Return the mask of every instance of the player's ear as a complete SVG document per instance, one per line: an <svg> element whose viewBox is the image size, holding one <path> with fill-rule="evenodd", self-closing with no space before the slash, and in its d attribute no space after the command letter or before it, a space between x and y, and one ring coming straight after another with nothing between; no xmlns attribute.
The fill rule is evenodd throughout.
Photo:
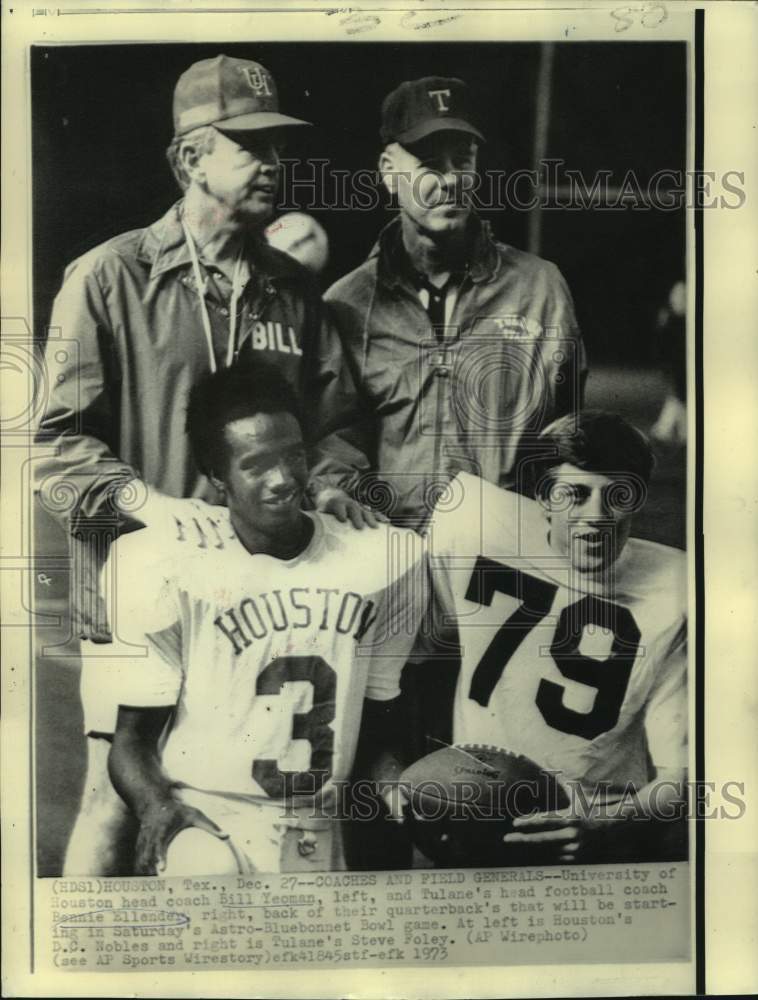
<svg viewBox="0 0 758 1000"><path fill-rule="evenodd" d="M213 474L209 476L211 484L212 484L219 494L224 495L225 493L225 487L223 481Z"/></svg>
<svg viewBox="0 0 758 1000"><path fill-rule="evenodd" d="M383 183L391 195L396 195L398 183L397 169L394 158L392 154L391 147L386 147L380 155L378 165L379 172Z"/></svg>
<svg viewBox="0 0 758 1000"><path fill-rule="evenodd" d="M551 514L550 493L552 482L544 476L536 480L533 491L534 497L538 504L543 518L549 526L552 519Z"/></svg>

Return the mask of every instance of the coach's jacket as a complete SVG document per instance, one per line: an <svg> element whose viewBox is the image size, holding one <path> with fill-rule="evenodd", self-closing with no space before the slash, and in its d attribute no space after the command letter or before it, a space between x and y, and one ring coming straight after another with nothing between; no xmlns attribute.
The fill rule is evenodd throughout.
<svg viewBox="0 0 758 1000"><path fill-rule="evenodd" d="M363 475L350 486L388 513L393 520L419 530L445 487L459 471L468 471L500 486L518 487L527 456L532 453L536 435L549 421L579 405L587 365L568 287L555 265L492 239L488 224L472 216L469 255L449 324L439 340L417 293L408 256L403 247L399 217L385 228L365 263L333 285L324 297L337 322L364 418L355 421L351 433L369 459Z"/></svg>
<svg viewBox="0 0 758 1000"><path fill-rule="evenodd" d="M73 612L76 633L100 640L108 637L96 577L114 533L148 524L155 500L146 485L171 496L213 498L212 488L194 465L184 427L189 387L211 367L192 265L181 224L181 201L152 226L122 234L86 253L69 266L54 305L46 351L47 402L36 440L50 446L35 468L41 502L71 533ZM343 421L345 404L355 401L338 336L325 317L320 297L306 270L291 258L258 240L247 247L251 277L243 292L237 327L240 360L256 355L276 364L298 391L313 442L320 441L315 458L313 490L342 478L361 461L330 433ZM223 366L229 335L229 301L221 274L205 266L203 290L212 330L216 363ZM331 450L328 475L320 476L322 448ZM115 505L114 490L128 484Z"/></svg>

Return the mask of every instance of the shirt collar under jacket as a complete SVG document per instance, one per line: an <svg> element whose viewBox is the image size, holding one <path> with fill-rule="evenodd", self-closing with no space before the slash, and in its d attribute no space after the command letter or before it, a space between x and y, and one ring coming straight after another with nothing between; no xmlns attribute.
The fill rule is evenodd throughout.
<svg viewBox="0 0 758 1000"><path fill-rule="evenodd" d="M183 199L173 205L165 215L145 230L137 249L137 258L151 266L151 279L178 267L191 267L192 264L181 221ZM286 271L277 253L270 250L263 237L248 239L246 259L251 263L252 267L260 276L274 280L285 275Z"/></svg>
<svg viewBox="0 0 758 1000"><path fill-rule="evenodd" d="M377 257L377 271L379 280L390 288L402 283L413 283L405 263L407 255L402 244L402 233L400 215L384 227L370 253L369 258ZM489 222L482 220L477 214L472 214L470 222L469 248L467 274L475 284L491 280L497 275L501 264L501 260L491 230Z"/></svg>

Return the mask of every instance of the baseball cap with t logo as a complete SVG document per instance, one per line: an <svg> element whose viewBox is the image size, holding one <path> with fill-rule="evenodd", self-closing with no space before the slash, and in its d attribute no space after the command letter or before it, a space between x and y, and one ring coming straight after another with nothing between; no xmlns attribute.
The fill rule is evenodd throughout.
<svg viewBox="0 0 758 1000"><path fill-rule="evenodd" d="M174 94L173 111L175 136L181 136L196 128L211 125L222 131L242 131L312 124L280 113L276 85L269 71L257 62L220 55L214 58L197 62L182 74L177 83Z"/></svg>
<svg viewBox="0 0 758 1000"><path fill-rule="evenodd" d="M437 131L449 130L465 132L483 141L485 136L470 122L473 117L467 85L458 78L425 77L417 80L403 82L385 98L382 107L382 121L380 133L383 142L387 144L394 141L404 145L412 144Z"/></svg>

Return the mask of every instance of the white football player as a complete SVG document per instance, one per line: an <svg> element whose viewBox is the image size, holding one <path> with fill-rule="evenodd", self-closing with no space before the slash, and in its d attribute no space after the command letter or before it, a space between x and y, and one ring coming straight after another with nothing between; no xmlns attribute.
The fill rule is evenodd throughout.
<svg viewBox="0 0 758 1000"><path fill-rule="evenodd" d="M654 458L646 437L620 417L600 411L587 411L556 420L539 435L543 458L534 464L535 500L496 487L468 474L460 474L431 522L429 542L435 588L457 629L462 660L453 707L453 741L492 744L523 754L557 774L575 793L571 809L518 818L505 844L540 849L546 857L563 860L609 858L648 833L629 819L672 818L680 801L687 760L686 627L686 555L680 550L630 537L632 515L644 503Z"/></svg>
<svg viewBox="0 0 758 1000"><path fill-rule="evenodd" d="M112 781L139 821L134 871L141 874L162 870L175 874L318 870L343 867L335 794L350 775L357 755L371 762L373 778L395 779L401 768L393 753L393 708L400 677L426 602L421 539L407 530L381 525L376 531L359 533L329 515L301 511L308 468L294 397L276 372L258 362L253 370L236 366L208 376L192 390L187 427L197 463L224 496L227 507L213 507L196 500L179 500L163 532L150 528L119 540L114 547L118 641L134 655L125 659L115 697L120 705L109 765ZM169 844L188 827L212 833L202 857L185 850L179 869L191 862L193 871L173 869Z"/></svg>

